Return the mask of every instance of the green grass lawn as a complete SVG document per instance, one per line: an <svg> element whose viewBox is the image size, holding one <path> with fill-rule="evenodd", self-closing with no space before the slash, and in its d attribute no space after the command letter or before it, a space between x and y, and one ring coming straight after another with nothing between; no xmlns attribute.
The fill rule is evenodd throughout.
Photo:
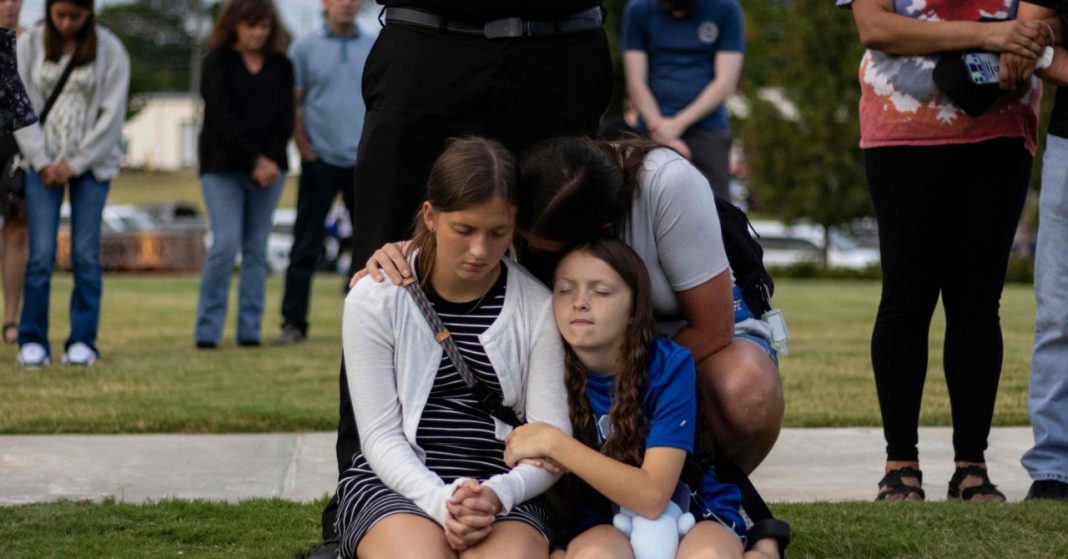
<svg viewBox="0 0 1068 559"><path fill-rule="evenodd" d="M106 275L99 347L103 358L90 369L74 369L57 365L38 371L24 371L14 364L15 346L0 346L0 433L231 432L330 430L336 428L340 314L342 301L340 276L320 275L314 284L311 341L293 347L236 348L232 332L234 295L223 345L216 351L194 350L192 339L198 280L197 276ZM879 291L876 282L781 280L774 300L785 310L791 334L790 355L781 359L787 402L786 426L879 426L879 415L869 361L869 339ZM1035 304L1029 286L1008 285L1002 305L1006 345L1004 370L995 418L997 425L1027 425L1026 394ZM922 421L923 425L949 425L950 418L941 366L941 334L945 325L938 310L931 335L929 380L924 397ZM71 283L69 274L55 275L51 320L53 352L58 359L67 330L67 310ZM265 342L277 334L282 279L276 275L269 280L263 335Z"/></svg>
<svg viewBox="0 0 1068 559"><path fill-rule="evenodd" d="M197 174L191 171L172 173L128 171L123 171L112 181L108 197L108 204L131 204L136 205L164 201L185 202L195 206L204 213L204 205ZM296 207L297 176L289 176L286 182L279 205L283 207Z"/></svg>
<svg viewBox="0 0 1068 559"><path fill-rule="evenodd" d="M301 504L275 500L251 500L236 504L178 501L166 501L144 505L74 502L0 507L0 554L7 559L36 559L70 557L299 558L319 544L319 515L323 502ZM1027 502L1007 505L981 505L961 503L908 503L776 504L776 514L791 523L795 536L788 557L813 559L852 558L1003 558L1007 557L1062 558L1068 556L1068 518L1061 504Z"/></svg>

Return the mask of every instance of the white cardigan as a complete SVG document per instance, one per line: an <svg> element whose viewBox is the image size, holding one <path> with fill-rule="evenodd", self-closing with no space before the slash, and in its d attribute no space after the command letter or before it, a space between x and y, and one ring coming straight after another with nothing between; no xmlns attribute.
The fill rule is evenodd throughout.
<svg viewBox="0 0 1068 559"><path fill-rule="evenodd" d="M97 44L96 59L92 62L96 85L88 109L84 132L76 153L67 162L75 177L91 170L98 181L109 180L117 175L123 154L122 141L122 127L125 120L127 96L130 77L130 64L127 52L117 37L105 28L96 26ZM17 42L18 71L35 111L40 114L51 91L41 91L36 83L45 61L44 42L44 24L40 23L22 35ZM44 136L40 123L36 123L16 131L15 136L23 157L34 170L40 171L52 162L46 152Z"/></svg>
<svg viewBox="0 0 1068 559"><path fill-rule="evenodd" d="M377 283L366 277L351 290L345 301L342 337L349 390L363 452L373 470L388 487L411 500L444 527L446 515L445 503L463 480L446 485L440 477L425 466L425 453L416 443L417 428L444 353L430 327L406 290L387 281ZM499 316L479 338L499 378L504 404L514 409L521 420L548 423L571 434L564 381L563 346L552 316L551 293L525 269L505 258L508 271L505 299ZM535 466L519 465L508 473L495 475L483 483L501 499L503 513L547 490L559 477ZM495 419L498 439L502 440L512 428Z"/></svg>

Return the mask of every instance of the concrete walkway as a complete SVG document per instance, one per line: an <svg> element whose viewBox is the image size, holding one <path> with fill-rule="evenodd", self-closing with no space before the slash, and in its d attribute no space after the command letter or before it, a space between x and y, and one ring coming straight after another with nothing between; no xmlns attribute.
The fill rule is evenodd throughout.
<svg viewBox="0 0 1068 559"><path fill-rule="evenodd" d="M334 433L291 434L0 436L0 506L65 499L100 499L106 497L133 503L169 497L234 501L257 497L307 501L332 492L335 485ZM872 500L882 471L883 441L880 429L786 429L772 453L752 479L769 501L813 501ZM1012 501L1022 499L1031 483L1018 460L1032 442L1031 428L1003 428L992 431L987 456L992 478ZM946 483L952 472L951 431L947 428L929 428L920 430L920 449L929 500L944 499Z"/></svg>

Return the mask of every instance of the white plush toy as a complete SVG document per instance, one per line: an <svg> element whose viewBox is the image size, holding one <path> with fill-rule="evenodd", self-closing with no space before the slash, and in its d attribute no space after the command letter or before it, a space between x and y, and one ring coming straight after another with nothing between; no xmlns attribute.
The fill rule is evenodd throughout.
<svg viewBox="0 0 1068 559"><path fill-rule="evenodd" d="M613 517L613 526L629 537L635 559L675 559L680 538L686 534L695 524L695 517L689 512L684 513L678 504L672 499L658 518L650 519L640 516L625 508L620 507L620 512Z"/></svg>

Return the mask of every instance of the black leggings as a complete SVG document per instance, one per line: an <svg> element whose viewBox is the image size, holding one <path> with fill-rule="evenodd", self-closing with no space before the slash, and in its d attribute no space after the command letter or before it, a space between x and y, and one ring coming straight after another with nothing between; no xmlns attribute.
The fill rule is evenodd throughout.
<svg viewBox="0 0 1068 559"><path fill-rule="evenodd" d="M917 461L918 420L928 361L928 337L931 318L941 293L946 317L944 365L954 427L953 442L956 461L983 462L1001 369L1003 347L998 310L1009 254L1029 182L1032 158L1020 138L1003 138L972 144L887 147L864 150L868 182L878 221L883 278L881 299L871 344L872 360L887 446L887 460Z"/></svg>

